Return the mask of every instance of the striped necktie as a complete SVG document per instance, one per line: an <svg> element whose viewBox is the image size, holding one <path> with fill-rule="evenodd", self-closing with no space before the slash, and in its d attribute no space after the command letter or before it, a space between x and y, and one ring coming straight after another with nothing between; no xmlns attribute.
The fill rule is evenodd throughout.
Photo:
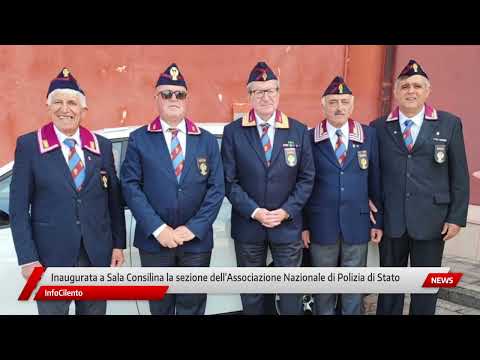
<svg viewBox="0 0 480 360"><path fill-rule="evenodd" d="M336 156L339 163L342 166L346 158L346 147L342 140L342 136L343 136L341 129L337 129L336 132L337 137L337 141L335 151Z"/></svg>
<svg viewBox="0 0 480 360"><path fill-rule="evenodd" d="M168 131L170 131L172 135L171 144L170 148L171 150L170 154L174 171L177 178L177 182L180 182L180 178L184 167L184 157L180 142L177 135L179 130L173 128L169 128Z"/></svg>
<svg viewBox="0 0 480 360"><path fill-rule="evenodd" d="M262 146L264 150L268 166L270 166L270 164L272 153L272 148L270 139L268 135L268 132L270 125L269 123L264 123L260 125L262 128L262 133L261 140Z"/></svg>
<svg viewBox="0 0 480 360"><path fill-rule="evenodd" d="M76 191L80 191L85 178L85 167L80 157L76 151L75 147L76 143L76 140L68 138L63 141L65 145L69 148L68 163L69 169L76 187Z"/></svg>
<svg viewBox="0 0 480 360"><path fill-rule="evenodd" d="M413 124L413 121L410 119L408 119L404 121L404 124L405 128L403 132L403 138L406 146L409 152L411 152L414 144L413 143L413 138L411 132L411 128Z"/></svg>

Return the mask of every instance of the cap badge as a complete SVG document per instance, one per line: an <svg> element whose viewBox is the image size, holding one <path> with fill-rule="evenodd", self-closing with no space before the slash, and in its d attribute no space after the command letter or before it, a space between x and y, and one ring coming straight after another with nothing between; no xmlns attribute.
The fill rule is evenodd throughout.
<svg viewBox="0 0 480 360"><path fill-rule="evenodd" d="M172 78L172 80L177 81L178 79L179 72L177 68L176 67L172 67L170 70L170 74Z"/></svg>

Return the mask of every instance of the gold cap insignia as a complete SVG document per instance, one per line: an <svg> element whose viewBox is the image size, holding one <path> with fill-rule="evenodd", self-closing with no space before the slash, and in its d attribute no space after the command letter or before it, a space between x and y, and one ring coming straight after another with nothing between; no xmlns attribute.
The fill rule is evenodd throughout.
<svg viewBox="0 0 480 360"><path fill-rule="evenodd" d="M62 72L63 76L66 78L69 76L70 72L67 68L64 68Z"/></svg>
<svg viewBox="0 0 480 360"><path fill-rule="evenodd" d="M415 62L413 65L412 63L412 67L414 71L414 72L418 72L418 66Z"/></svg>
<svg viewBox="0 0 480 360"><path fill-rule="evenodd" d="M172 67L170 70L170 74L172 78L172 80L177 81L178 79L179 72L177 68L176 67Z"/></svg>
<svg viewBox="0 0 480 360"><path fill-rule="evenodd" d="M340 84L339 87L339 93L342 94L343 94L343 84Z"/></svg>
<svg viewBox="0 0 480 360"><path fill-rule="evenodd" d="M264 71L262 77L265 82L267 80L267 76L268 76L266 71Z"/></svg>

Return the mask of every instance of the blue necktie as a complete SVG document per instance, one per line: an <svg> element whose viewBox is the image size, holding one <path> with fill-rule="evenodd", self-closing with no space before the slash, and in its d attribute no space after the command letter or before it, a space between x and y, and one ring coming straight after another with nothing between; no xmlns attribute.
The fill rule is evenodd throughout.
<svg viewBox="0 0 480 360"><path fill-rule="evenodd" d="M405 128L403 132L403 136L405 144L409 152L411 152L414 144L413 143L413 138L411 132L411 128L413 124L413 121L409 119L408 119L404 121L404 124Z"/></svg>
<svg viewBox="0 0 480 360"><path fill-rule="evenodd" d="M68 157L68 163L69 169L75 184L77 191L80 191L85 178L85 167L82 161L75 148L76 142L74 139L67 138L62 142L68 147L70 151Z"/></svg>
<svg viewBox="0 0 480 360"><path fill-rule="evenodd" d="M338 161L340 165L344 165L343 164L346 158L346 147L342 140L342 136L343 136L341 129L337 129L336 132L337 137L337 141L335 151L336 156Z"/></svg>

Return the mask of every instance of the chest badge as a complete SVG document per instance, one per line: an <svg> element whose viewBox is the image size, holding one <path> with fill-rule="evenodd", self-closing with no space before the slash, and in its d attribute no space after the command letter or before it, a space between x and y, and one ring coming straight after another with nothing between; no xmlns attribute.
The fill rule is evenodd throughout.
<svg viewBox="0 0 480 360"><path fill-rule="evenodd" d="M208 173L208 168L207 159L205 158L197 158L197 164L199 171L202 176L206 176Z"/></svg>
<svg viewBox="0 0 480 360"><path fill-rule="evenodd" d="M294 148L284 148L285 161L286 161L287 166L292 167L296 166L297 162L297 158L296 149Z"/></svg>
<svg viewBox="0 0 480 360"><path fill-rule="evenodd" d="M368 169L368 157L367 150L359 150L357 153L358 158L358 162L361 169L364 170Z"/></svg>
<svg viewBox="0 0 480 360"><path fill-rule="evenodd" d="M105 170L101 170L100 172L100 176L101 184L103 189L107 190L109 186L108 181L108 175L106 171Z"/></svg>
<svg viewBox="0 0 480 360"><path fill-rule="evenodd" d="M440 164L444 163L446 160L446 145L442 145L436 144L435 146L434 157L436 162Z"/></svg>

